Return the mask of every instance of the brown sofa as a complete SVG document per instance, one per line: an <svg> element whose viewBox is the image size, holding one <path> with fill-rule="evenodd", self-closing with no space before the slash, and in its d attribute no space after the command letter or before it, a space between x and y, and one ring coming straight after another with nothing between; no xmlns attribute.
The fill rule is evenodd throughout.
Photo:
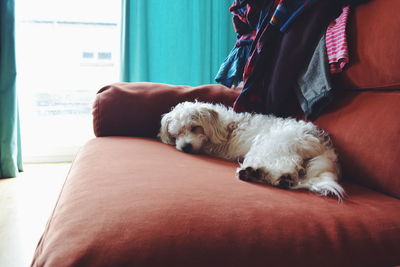
<svg viewBox="0 0 400 267"><path fill-rule="evenodd" d="M202 266L352 266L389 266L400 265L400 60L400 2L396 0L373 0L367 4L359 6L350 20L351 66L335 80L339 93L328 111L314 122L329 132L338 151L343 171L343 184L348 197L341 203L332 198L321 197L306 191L292 191L241 181L235 178L236 163L205 156L185 154L155 139L159 126L160 116L177 103L194 99L231 105L239 92L216 84L194 87L146 83L119 83L104 87L99 92L93 109L95 138L87 143L74 161L49 222L35 252L32 266Z"/></svg>

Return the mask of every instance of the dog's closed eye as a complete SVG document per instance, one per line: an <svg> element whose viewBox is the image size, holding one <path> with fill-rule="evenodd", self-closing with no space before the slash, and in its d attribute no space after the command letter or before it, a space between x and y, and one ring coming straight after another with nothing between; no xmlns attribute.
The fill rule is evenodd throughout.
<svg viewBox="0 0 400 267"><path fill-rule="evenodd" d="M204 130L203 127L199 126L192 126L191 128L191 132L195 133L196 134L204 134Z"/></svg>

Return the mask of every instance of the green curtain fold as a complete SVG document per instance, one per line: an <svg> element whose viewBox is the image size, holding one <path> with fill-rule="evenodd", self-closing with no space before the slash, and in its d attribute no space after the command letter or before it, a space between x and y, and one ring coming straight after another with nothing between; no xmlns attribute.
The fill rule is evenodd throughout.
<svg viewBox="0 0 400 267"><path fill-rule="evenodd" d="M16 67L15 44L15 15L14 0L0 0L0 177L3 178L15 177L22 168L21 145L18 108L16 88Z"/></svg>
<svg viewBox="0 0 400 267"><path fill-rule="evenodd" d="M142 81L190 85L194 86L203 84L214 83L214 78L221 64L232 48L236 40L236 36L232 26L232 18L228 9L233 0L123 0L123 18L122 29L123 34L122 45L122 80L129 82Z"/></svg>

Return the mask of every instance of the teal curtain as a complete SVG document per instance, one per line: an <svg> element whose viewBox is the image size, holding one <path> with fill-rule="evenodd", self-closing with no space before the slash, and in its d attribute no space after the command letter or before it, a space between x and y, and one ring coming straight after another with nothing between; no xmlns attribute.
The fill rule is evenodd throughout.
<svg viewBox="0 0 400 267"><path fill-rule="evenodd" d="M122 29L123 33L122 50L122 80L129 82L145 81L194 86L204 84L215 83L214 79L221 64L232 48L236 40L236 35L233 29L231 15L229 11L232 0L124 0L123 5L123 24Z"/></svg>
<svg viewBox="0 0 400 267"><path fill-rule="evenodd" d="M22 171L21 145L20 134L18 109L16 87L16 68L15 45L15 31L14 8L14 0L0 0L0 178L15 177L19 171Z"/></svg>

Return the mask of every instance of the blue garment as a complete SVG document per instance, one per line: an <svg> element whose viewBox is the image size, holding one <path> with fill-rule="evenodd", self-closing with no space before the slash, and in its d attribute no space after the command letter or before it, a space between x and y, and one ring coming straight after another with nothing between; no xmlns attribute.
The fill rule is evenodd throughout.
<svg viewBox="0 0 400 267"><path fill-rule="evenodd" d="M228 56L222 64L215 78L215 81L228 87L237 87L242 80L243 73L247 60L250 55L251 46L251 42L249 40L249 44L236 47L233 48Z"/></svg>
<svg viewBox="0 0 400 267"><path fill-rule="evenodd" d="M281 1L277 6L271 19L270 20L270 24L278 27L281 32L286 32L291 24L303 11L308 5L318 0L292 0L290 1Z"/></svg>

